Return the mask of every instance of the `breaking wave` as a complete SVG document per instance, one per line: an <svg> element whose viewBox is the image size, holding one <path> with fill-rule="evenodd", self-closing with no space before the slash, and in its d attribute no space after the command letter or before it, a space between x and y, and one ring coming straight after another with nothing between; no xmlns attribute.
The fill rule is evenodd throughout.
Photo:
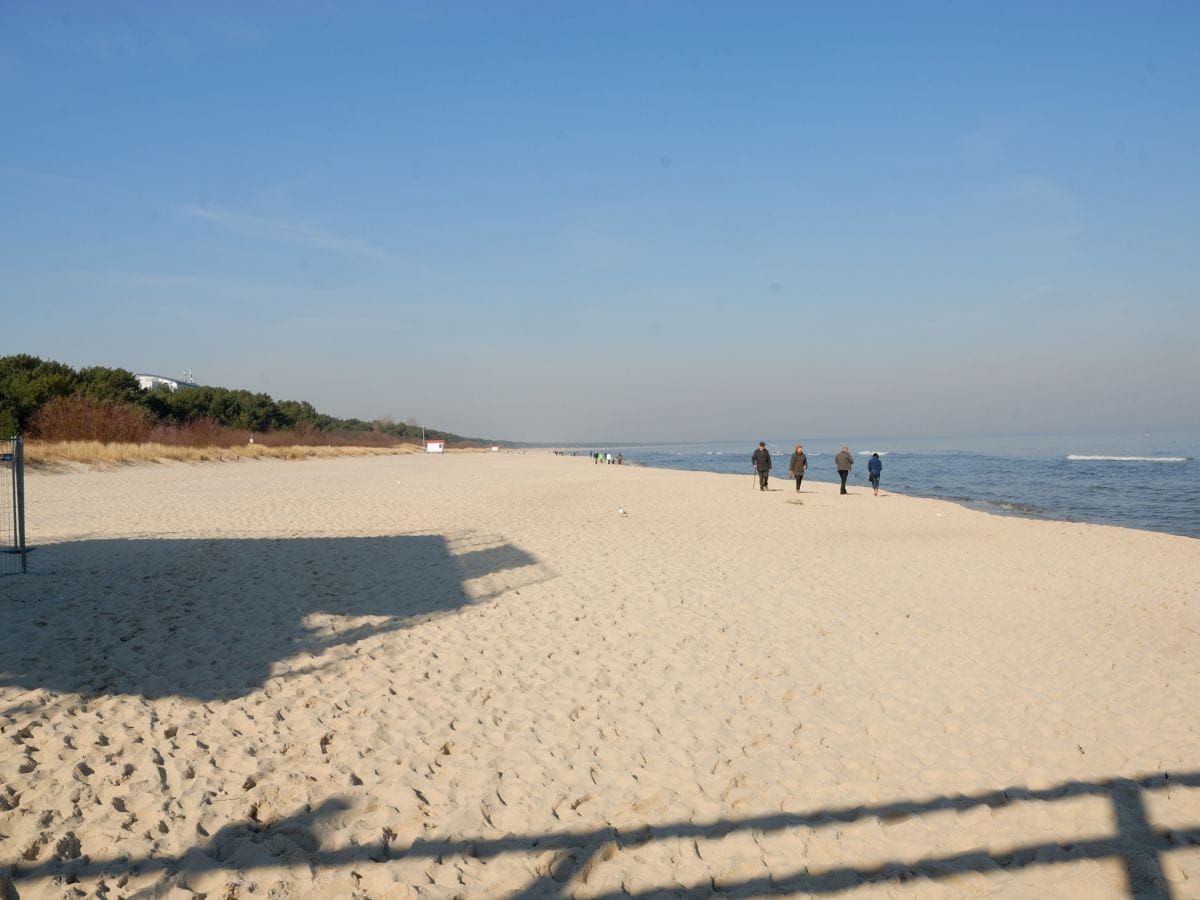
<svg viewBox="0 0 1200 900"><path fill-rule="evenodd" d="M1065 459L1076 461L1109 461L1132 462L1166 462L1177 463L1190 461L1192 457L1178 456L1130 456L1069 454Z"/></svg>

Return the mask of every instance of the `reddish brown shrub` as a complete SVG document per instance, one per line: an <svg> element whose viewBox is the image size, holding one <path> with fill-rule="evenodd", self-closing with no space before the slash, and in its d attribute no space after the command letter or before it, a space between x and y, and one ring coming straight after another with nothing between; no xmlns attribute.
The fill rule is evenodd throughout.
<svg viewBox="0 0 1200 900"><path fill-rule="evenodd" d="M159 424L148 410L129 405L115 405L82 396L57 397L46 403L31 417L28 437L45 441L95 441L103 443L160 444L172 447L208 448L233 448L250 444L251 432L227 427L207 417L180 424ZM419 442L376 431L344 431L326 432L308 428L299 429L252 434L254 442L267 447L336 447L391 448Z"/></svg>
<svg viewBox="0 0 1200 900"><path fill-rule="evenodd" d="M254 441L268 447L307 446L388 448L417 443L377 431L321 431L305 428L292 429L254 434Z"/></svg>
<svg viewBox="0 0 1200 900"><path fill-rule="evenodd" d="M248 443L249 435L247 431L223 426L211 418L202 418L178 425L156 424L150 432L149 441L169 446L204 447L233 447Z"/></svg>
<svg viewBox="0 0 1200 900"><path fill-rule="evenodd" d="M146 441L153 426L153 415L146 410L132 405L115 405L83 396L61 396L48 401L31 416L28 429L31 438L50 441L98 441L104 443L138 443Z"/></svg>

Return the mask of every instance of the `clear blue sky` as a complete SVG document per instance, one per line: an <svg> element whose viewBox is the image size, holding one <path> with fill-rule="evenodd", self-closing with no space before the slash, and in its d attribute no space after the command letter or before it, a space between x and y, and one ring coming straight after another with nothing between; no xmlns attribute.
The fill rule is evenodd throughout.
<svg viewBox="0 0 1200 900"><path fill-rule="evenodd" d="M536 441L691 440L772 436L965 434L1195 427L1200 409L1200 2L713 3L696 2L392 3L68 3L0 2L0 352L170 375L190 369L200 382L312 402L334 416L410 418L463 434Z"/></svg>

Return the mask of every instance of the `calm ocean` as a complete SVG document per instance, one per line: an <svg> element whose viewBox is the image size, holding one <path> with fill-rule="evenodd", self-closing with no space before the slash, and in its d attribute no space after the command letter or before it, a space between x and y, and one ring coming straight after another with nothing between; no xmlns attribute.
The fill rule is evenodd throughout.
<svg viewBox="0 0 1200 900"><path fill-rule="evenodd" d="M837 483L833 458L844 443L856 458L849 484L861 491L868 491L866 461L876 451L883 461L882 490L948 500L995 513L1056 520L1102 523L1200 538L1200 432L1164 432L1132 435L1055 435L958 439L875 439L833 440L801 438L810 463L806 479ZM697 444L621 445L596 449L623 454L625 463L655 467L740 474L752 481L750 457L759 439L746 441ZM766 440L773 460L772 476L786 480L788 461L797 440Z"/></svg>

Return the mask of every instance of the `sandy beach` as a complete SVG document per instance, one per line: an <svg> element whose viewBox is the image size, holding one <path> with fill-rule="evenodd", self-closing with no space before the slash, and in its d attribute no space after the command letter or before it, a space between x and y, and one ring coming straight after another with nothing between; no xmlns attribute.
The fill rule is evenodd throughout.
<svg viewBox="0 0 1200 900"><path fill-rule="evenodd" d="M592 464L591 459L531 452L140 466L26 476L30 574L0 579L0 897L478 897L839 896L856 897L1200 897L1200 540L1107 527L995 517L942 502L818 483L759 492L748 464L745 477Z"/></svg>

